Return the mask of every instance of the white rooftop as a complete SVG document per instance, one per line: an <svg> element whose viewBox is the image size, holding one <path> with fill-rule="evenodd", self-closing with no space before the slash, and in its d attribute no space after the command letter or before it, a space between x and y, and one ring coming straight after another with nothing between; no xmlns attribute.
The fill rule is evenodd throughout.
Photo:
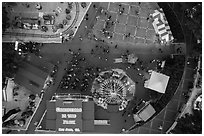
<svg viewBox="0 0 204 136"><path fill-rule="evenodd" d="M144 84L146 84L145 87L158 92L161 93L165 93L168 82L170 77L166 75L153 71L152 71L150 79Z"/></svg>
<svg viewBox="0 0 204 136"><path fill-rule="evenodd" d="M140 118L145 121L146 121L151 117L153 116L156 111L155 110L152 106L153 105L148 104L139 114Z"/></svg>

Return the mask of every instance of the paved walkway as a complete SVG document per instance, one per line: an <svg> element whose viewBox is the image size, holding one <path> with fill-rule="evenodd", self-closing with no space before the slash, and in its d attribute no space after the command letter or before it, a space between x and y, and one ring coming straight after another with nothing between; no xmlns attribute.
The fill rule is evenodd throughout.
<svg viewBox="0 0 204 136"><path fill-rule="evenodd" d="M110 44L116 45L114 44L122 45L127 47L127 43L129 45L137 46L141 45L146 46L151 46L154 42L156 38L154 29L152 23L151 19L149 19L149 14L154 12L152 11L157 8L156 7L147 2L143 2L140 4L137 2L132 3L108 2L104 2L106 3L101 3L102 9L100 16L97 21L94 27L93 33L97 35L96 36L104 40ZM106 34L102 34L102 29L108 26L105 31L108 32L108 34L113 37L107 38L109 36L103 36ZM120 14L118 9L124 9L124 13ZM107 25L108 21L109 25ZM113 23L112 25L109 23Z"/></svg>
<svg viewBox="0 0 204 136"><path fill-rule="evenodd" d="M40 104L38 109L37 110L35 115L33 116L32 121L31 121L27 131L28 134L32 134L36 132L34 132L36 125L35 127L34 122L37 122L35 121L39 122L46 108L46 101L51 99L54 94L58 88L58 87L63 75L64 75L64 68L66 67L66 63L64 60L62 64L59 64L58 69L59 67L57 74L57 76L55 80L55 84L49 88L48 89L44 94L44 96Z"/></svg>

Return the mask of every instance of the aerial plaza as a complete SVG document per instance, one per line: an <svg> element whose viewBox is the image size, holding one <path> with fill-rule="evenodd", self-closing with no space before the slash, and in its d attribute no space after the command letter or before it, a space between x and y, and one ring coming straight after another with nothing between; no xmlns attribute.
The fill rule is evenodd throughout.
<svg viewBox="0 0 204 136"><path fill-rule="evenodd" d="M3 2L2 35L2 59L3 57L2 66L2 95L2 129L3 133L36 134L120 134L155 134L178 133L180 132L176 126L180 124L180 118L183 118L188 112L192 115L202 113L202 87L201 74L202 70L201 65L202 55L192 56L193 48L190 43L196 42L200 46L202 40L197 33L193 36L188 33L178 16L180 12L176 3L130 2ZM200 10L201 4L196 2L193 8L183 9L184 14L188 11L189 18L197 15ZM194 128L200 131L198 122ZM188 7L184 4L184 8Z"/></svg>

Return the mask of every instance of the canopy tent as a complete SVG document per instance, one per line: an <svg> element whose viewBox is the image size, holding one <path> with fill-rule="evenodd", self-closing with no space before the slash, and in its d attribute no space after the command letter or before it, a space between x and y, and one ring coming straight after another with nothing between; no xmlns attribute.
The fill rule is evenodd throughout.
<svg viewBox="0 0 204 136"><path fill-rule="evenodd" d="M139 115L142 120L146 121L151 117L153 116L156 111L155 110L152 106L153 105L148 104L142 111L140 111Z"/></svg>
<svg viewBox="0 0 204 136"><path fill-rule="evenodd" d="M121 58L115 58L114 61L114 63L122 63L123 61L123 59Z"/></svg>
<svg viewBox="0 0 204 136"><path fill-rule="evenodd" d="M17 41L15 41L15 50L17 51L18 50L18 46L19 42Z"/></svg>
<svg viewBox="0 0 204 136"><path fill-rule="evenodd" d="M138 58L138 56L137 58L134 54L130 54L129 56L128 54L128 63L129 63L133 64L137 62Z"/></svg>
<svg viewBox="0 0 204 136"><path fill-rule="evenodd" d="M134 117L135 122L142 121L146 121L155 114L156 111L155 110L149 102L146 102L144 107L143 107L135 114L133 114L133 119Z"/></svg>
<svg viewBox="0 0 204 136"><path fill-rule="evenodd" d="M2 90L3 94L3 100L7 102L13 101L13 90L15 86L15 84L12 78L8 78L7 82L7 86Z"/></svg>
<svg viewBox="0 0 204 136"><path fill-rule="evenodd" d="M158 92L161 93L165 93L166 88L170 77L166 75L153 71L152 70L151 76L149 80L145 81L145 83L144 87Z"/></svg>
<svg viewBox="0 0 204 136"><path fill-rule="evenodd" d="M151 14L153 19L153 23L152 24L156 33L159 34L159 38L160 37L162 41L167 42L169 42L173 40L174 39L168 23L164 13L162 9L157 9L159 10L154 10L154 12L155 13Z"/></svg>

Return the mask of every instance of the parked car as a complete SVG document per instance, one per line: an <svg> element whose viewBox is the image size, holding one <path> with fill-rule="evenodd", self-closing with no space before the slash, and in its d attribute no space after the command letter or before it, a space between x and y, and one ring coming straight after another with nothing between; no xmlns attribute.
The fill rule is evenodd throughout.
<svg viewBox="0 0 204 136"><path fill-rule="evenodd" d="M53 25L55 23L55 19L54 15L46 14L48 15L43 15L44 23L46 25Z"/></svg>
<svg viewBox="0 0 204 136"><path fill-rule="evenodd" d="M44 32L47 32L48 31L48 27L46 26L41 26L41 30Z"/></svg>

